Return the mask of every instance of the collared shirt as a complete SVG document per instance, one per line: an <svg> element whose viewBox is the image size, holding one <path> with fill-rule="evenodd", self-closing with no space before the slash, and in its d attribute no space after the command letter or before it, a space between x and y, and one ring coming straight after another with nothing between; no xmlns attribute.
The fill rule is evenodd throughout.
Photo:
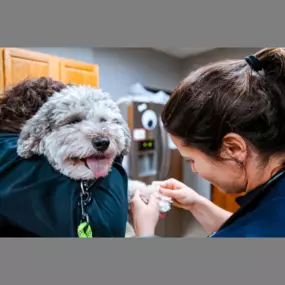
<svg viewBox="0 0 285 285"><path fill-rule="evenodd" d="M223 227L218 231L209 236L213 238L226 237L244 237L248 238L285 237L285 176L283 175L277 182L272 185L268 185L265 190L263 186L260 186L243 196L237 198L236 201L242 209L239 210L230 217L232 221ZM261 191L264 191L265 195L260 195Z"/></svg>

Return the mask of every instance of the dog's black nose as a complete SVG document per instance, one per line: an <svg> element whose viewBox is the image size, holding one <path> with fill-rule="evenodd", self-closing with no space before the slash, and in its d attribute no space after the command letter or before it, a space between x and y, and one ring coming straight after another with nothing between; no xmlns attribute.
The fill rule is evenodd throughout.
<svg viewBox="0 0 285 285"><path fill-rule="evenodd" d="M92 144L95 149L101 152L103 152L107 150L109 146L110 143L109 139L102 137L97 137L92 140Z"/></svg>

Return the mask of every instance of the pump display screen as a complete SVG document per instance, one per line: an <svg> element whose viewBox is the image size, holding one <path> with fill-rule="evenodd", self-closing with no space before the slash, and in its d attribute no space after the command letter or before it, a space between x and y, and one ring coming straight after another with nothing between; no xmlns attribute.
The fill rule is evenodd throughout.
<svg viewBox="0 0 285 285"><path fill-rule="evenodd" d="M138 147L140 152L141 151L154 150L155 148L155 141L153 140L143 140L145 141L140 141Z"/></svg>

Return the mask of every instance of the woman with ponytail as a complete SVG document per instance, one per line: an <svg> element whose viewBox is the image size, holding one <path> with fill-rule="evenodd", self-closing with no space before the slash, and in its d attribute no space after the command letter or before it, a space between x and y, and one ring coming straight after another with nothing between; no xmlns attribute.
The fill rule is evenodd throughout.
<svg viewBox="0 0 285 285"><path fill-rule="evenodd" d="M240 207L236 213L230 213L220 208L182 183L173 179L159 183L161 193L173 199L176 206L191 212L198 221L212 237L285 237L285 48L266 48L253 55L240 60L229 60L218 62L204 66L190 73L178 86L165 106L162 116L164 126L179 150L181 155L190 163L193 171L227 193L246 193L236 200ZM132 202L133 216L137 236L152 236L159 216L155 202L145 206L137 195Z"/></svg>

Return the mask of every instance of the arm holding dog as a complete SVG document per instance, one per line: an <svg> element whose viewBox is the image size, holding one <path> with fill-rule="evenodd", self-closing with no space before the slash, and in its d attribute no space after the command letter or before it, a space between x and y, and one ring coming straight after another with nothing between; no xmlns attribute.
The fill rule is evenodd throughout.
<svg viewBox="0 0 285 285"><path fill-rule="evenodd" d="M210 233L217 231L220 227L220 226L233 214L217 206L212 202L181 182L174 179L170 179L163 182L158 183L160 186L160 193L165 196L173 199L173 204L177 207L184 209L191 212L192 214L206 231Z"/></svg>
<svg viewBox="0 0 285 285"><path fill-rule="evenodd" d="M174 206L178 207L191 212L204 229L210 233L217 231L220 227L220 226L233 214L220 208L210 201L182 183L174 179L169 179L169 180L153 183L158 186L160 194L171 199ZM131 201L132 209L132 215L136 236L141 237L153 237L156 225L158 220L156 218L158 213L157 210L157 204L151 203L147 205L143 202L140 196L136 195ZM148 220L144 218L148 216Z"/></svg>
<svg viewBox="0 0 285 285"><path fill-rule="evenodd" d="M26 160L19 158L16 153L17 141L17 134L1 134L0 139L0 160L7 163L1 164L0 171L0 214L8 219L9 223L37 236L44 237L77 237L76 229L80 222L80 208L78 204L79 200L80 186L79 182L72 180L53 169L45 158L36 156L30 159ZM94 237L123 237L125 233L126 222L127 218L127 177L118 159L114 164L112 169L106 177L98 184L94 188L92 192L93 198L88 208L89 215ZM121 206L125 204L125 208Z"/></svg>

